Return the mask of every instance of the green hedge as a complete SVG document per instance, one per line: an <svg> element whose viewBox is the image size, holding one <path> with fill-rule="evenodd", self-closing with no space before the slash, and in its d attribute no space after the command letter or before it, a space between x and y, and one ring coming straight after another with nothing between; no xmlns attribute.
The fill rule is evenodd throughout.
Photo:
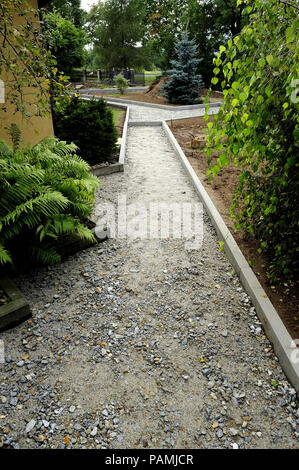
<svg viewBox="0 0 299 470"><path fill-rule="evenodd" d="M118 135L113 119L112 113L103 99L86 101L77 96L73 96L63 105L57 104L54 111L54 123L55 135L60 139L69 142L74 142L77 146L79 155L90 164L94 165L102 162L111 160L116 150L116 146Z"/></svg>

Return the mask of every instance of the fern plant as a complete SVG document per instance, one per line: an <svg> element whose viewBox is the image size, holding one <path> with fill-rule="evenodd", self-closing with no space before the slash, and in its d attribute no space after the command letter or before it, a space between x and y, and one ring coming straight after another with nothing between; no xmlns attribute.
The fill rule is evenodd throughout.
<svg viewBox="0 0 299 470"><path fill-rule="evenodd" d="M98 179L89 172L89 165L76 154L76 145L62 142L55 138L47 138L36 145L22 151L9 148L2 140L0 144L0 264L12 263L16 264L26 257L27 261L33 259L44 264L53 264L60 261L60 256L55 248L58 239L65 235L76 234L82 239L95 240L92 232L84 225L84 221L91 213L93 206L95 189L99 184Z"/></svg>

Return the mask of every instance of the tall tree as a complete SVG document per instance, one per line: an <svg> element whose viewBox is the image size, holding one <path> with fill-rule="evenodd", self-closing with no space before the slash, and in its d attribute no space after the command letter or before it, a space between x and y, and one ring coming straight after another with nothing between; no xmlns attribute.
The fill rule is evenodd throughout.
<svg viewBox="0 0 299 470"><path fill-rule="evenodd" d="M197 74L198 65L199 61L196 57L196 45L188 39L188 35L184 33L181 40L177 43L176 50L176 54L179 60L173 60L171 63L173 68L167 72L170 77L163 86L164 95L170 103L183 104L193 104L202 102L200 94L200 90L203 85L201 75Z"/></svg>
<svg viewBox="0 0 299 470"><path fill-rule="evenodd" d="M55 57L57 61L57 68L61 71L67 74L71 74L72 70L77 67L81 67L84 63L85 57L84 47L87 41L85 32L76 28L74 24L69 20L62 17L56 10L52 13L44 14L43 18L45 30L45 34L50 51Z"/></svg>
<svg viewBox="0 0 299 470"><path fill-rule="evenodd" d="M146 31L147 33L146 38L155 57L158 66L165 70L169 68L174 57L176 40L178 40L181 33L185 27L185 12L188 4L188 0L152 0L150 1L144 1L146 14L145 19Z"/></svg>
<svg viewBox="0 0 299 470"><path fill-rule="evenodd" d="M56 10L64 17L72 21L77 28L81 28L84 24L86 17L86 13L81 7L81 0L53 0L47 7L47 11L52 12Z"/></svg>
<svg viewBox="0 0 299 470"><path fill-rule="evenodd" d="M89 35L95 46L98 57L98 63L100 62L103 68L109 69L113 67L118 68L127 68L143 66L147 63L145 51L141 44L145 33L144 21L145 9L143 0L107 0L106 2L100 1L96 6L92 7L87 19L87 26Z"/></svg>
<svg viewBox="0 0 299 470"><path fill-rule="evenodd" d="M244 9L244 3L239 5L237 0L204 0L199 3L197 0L188 0L188 6L186 14L186 20L190 36L194 39L198 47L198 57L203 59L199 67L199 72L201 73L206 84L208 87L213 74L213 59L217 53L221 44L225 44L230 39L240 32L242 28L248 21L248 15L243 15Z"/></svg>

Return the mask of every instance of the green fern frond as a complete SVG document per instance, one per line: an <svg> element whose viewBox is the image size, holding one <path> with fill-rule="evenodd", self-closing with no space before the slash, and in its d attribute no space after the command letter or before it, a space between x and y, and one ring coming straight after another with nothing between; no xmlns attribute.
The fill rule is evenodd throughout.
<svg viewBox="0 0 299 470"><path fill-rule="evenodd" d="M98 179L89 173L89 165L75 154L76 146L59 141L54 138L45 139L35 146L17 151L18 143L18 135L16 131L14 138L14 153L5 149L0 154L0 263L14 262L14 256L21 256L20 252L17 248L22 240L26 240L26 257L28 253L39 262L46 264L52 264L60 261L60 257L53 245L61 236L75 234L81 238L94 242L96 241L91 231L81 223L83 219L90 215L94 201L94 193L99 184Z"/></svg>
<svg viewBox="0 0 299 470"><path fill-rule="evenodd" d="M12 264L12 259L10 255L6 249L5 249L3 245L0 244L0 264L5 264L7 263Z"/></svg>
<svg viewBox="0 0 299 470"><path fill-rule="evenodd" d="M85 226L81 224L78 224L76 228L77 233L80 238L83 239L87 240L91 242L95 242L97 241L91 230L89 229Z"/></svg>

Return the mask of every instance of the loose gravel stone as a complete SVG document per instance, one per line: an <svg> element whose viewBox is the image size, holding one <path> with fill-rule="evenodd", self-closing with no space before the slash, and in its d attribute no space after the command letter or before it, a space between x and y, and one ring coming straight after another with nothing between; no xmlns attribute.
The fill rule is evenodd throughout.
<svg viewBox="0 0 299 470"><path fill-rule="evenodd" d="M242 288L225 254L219 250L218 239L208 217L203 213L203 243L199 248L187 251L184 239L170 237L153 239L143 238L114 238L69 257L57 266L37 269L16 277L15 281L30 301L33 317L26 322L0 335L5 345L5 364L0 364L0 409L3 445L11 445L16 448L180 448L295 448L298 444L298 405L295 392L282 371L270 343L265 336L249 298ZM101 177L101 186L97 192L93 220L97 222L103 209L103 202L116 204L119 196L126 195L127 204L140 202L147 210L152 202L171 203L196 203L198 198L161 128L129 127L125 172ZM132 106L131 120L151 120L186 116L188 112L176 112ZM136 206L127 217L133 228Z"/></svg>

